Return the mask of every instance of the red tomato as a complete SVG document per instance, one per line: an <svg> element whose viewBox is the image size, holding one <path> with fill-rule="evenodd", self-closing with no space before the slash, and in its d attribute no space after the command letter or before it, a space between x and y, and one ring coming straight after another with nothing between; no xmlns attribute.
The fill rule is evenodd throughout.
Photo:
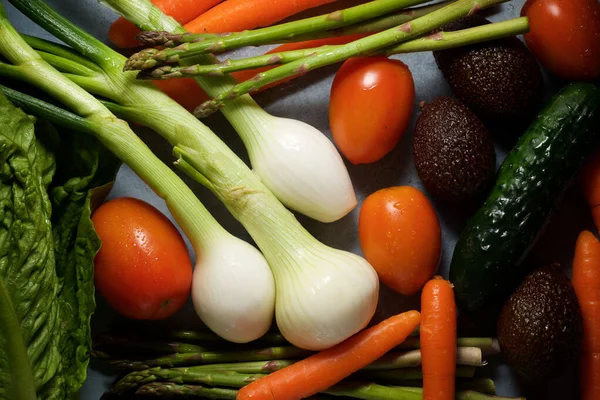
<svg viewBox="0 0 600 400"><path fill-rule="evenodd" d="M558 77L569 80L592 80L600 77L600 3L596 0L528 0L522 9L521 15L529 17L530 31L525 37L526 42L532 52L547 69Z"/></svg>
<svg viewBox="0 0 600 400"><path fill-rule="evenodd" d="M410 121L413 110L415 91L412 75L407 66L400 61L381 57L347 59L337 73L332 86L330 100L330 125L334 141L342 154L353 164L363 164L378 161L392 150L400 140Z"/></svg>
<svg viewBox="0 0 600 400"><path fill-rule="evenodd" d="M406 186L382 189L369 196L362 205L359 218L359 238L365 258L375 269L383 283L395 291L404 295L412 295L418 293L435 272L441 258L441 228L435 211L426 196L416 188Z"/></svg>
<svg viewBox="0 0 600 400"><path fill-rule="evenodd" d="M95 259L95 284L102 295L115 310L128 318L144 320L156 320L165 318L173 314L184 305L190 294L192 278L192 264L184 240L174 225L154 207L140 200L131 198L120 198L105 203L94 212L92 219L98 235L102 241L102 246Z"/></svg>

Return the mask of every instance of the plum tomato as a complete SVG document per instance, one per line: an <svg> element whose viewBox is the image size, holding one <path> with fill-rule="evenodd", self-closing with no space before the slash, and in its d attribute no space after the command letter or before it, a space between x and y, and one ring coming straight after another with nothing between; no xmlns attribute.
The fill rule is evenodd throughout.
<svg viewBox="0 0 600 400"><path fill-rule="evenodd" d="M381 57L367 57L347 60L336 74L331 91L329 110L330 127L334 141L341 153L353 164L364 164L378 161L392 150L400 140L410 121L414 106L415 90L412 74L406 65L400 61Z"/></svg>
<svg viewBox="0 0 600 400"><path fill-rule="evenodd" d="M532 52L545 68L557 77L568 80L593 80L600 77L600 3L596 0L527 0L521 11L521 15L529 18L530 32L525 35L525 41Z"/></svg>
<svg viewBox="0 0 600 400"><path fill-rule="evenodd" d="M112 200L101 205L92 215L92 221L102 244L95 260L95 284L100 293L117 312L128 318L142 320L154 320L163 319L173 314L184 305L190 294L192 278L192 265L186 245L181 235L171 221L153 206L141 200L126 197Z"/></svg>
<svg viewBox="0 0 600 400"><path fill-rule="evenodd" d="M369 196L362 205L359 218L359 237L362 250L367 261L374 267L383 283L400 294L411 295L417 294L437 270L441 255L441 228L436 212L426 196L418 189L408 186L382 189Z"/></svg>

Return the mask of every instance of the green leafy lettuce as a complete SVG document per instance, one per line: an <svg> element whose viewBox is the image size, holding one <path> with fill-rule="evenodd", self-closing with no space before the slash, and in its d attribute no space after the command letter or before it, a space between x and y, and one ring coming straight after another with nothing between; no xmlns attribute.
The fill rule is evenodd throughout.
<svg viewBox="0 0 600 400"><path fill-rule="evenodd" d="M90 319L95 306L93 280L93 259L101 244L90 219L93 206L109 189L119 165L118 161L93 138L67 132L57 133L51 125L40 121L36 122L14 106L0 92L0 399L65 399L75 397L85 379L90 345Z"/></svg>

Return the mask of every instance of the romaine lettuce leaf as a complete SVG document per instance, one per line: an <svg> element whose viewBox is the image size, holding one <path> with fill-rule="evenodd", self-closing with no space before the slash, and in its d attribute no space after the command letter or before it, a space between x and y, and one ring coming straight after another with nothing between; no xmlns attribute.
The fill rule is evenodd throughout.
<svg viewBox="0 0 600 400"><path fill-rule="evenodd" d="M74 398L85 380L90 346L90 319L95 306L93 280L93 259L101 245L90 219L94 202L107 193L120 163L95 138L63 131L59 134L47 123L39 122L34 125L31 119L20 110L12 106L0 93L0 383L0 399L59 399Z"/></svg>

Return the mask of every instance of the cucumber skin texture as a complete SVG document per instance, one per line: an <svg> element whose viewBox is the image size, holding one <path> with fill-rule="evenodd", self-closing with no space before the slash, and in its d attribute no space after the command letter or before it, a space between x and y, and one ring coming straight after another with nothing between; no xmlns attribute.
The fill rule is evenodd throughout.
<svg viewBox="0 0 600 400"><path fill-rule="evenodd" d="M553 211L559 202L568 184L578 172L583 162L600 145L600 87L587 83L575 83L569 85L552 98L520 139L503 163L498 173L496 182L487 200L468 222L456 245L450 268L450 280L454 285L458 306L467 311L476 311L489 304L505 298L515 289L529 271L521 264Z"/></svg>

